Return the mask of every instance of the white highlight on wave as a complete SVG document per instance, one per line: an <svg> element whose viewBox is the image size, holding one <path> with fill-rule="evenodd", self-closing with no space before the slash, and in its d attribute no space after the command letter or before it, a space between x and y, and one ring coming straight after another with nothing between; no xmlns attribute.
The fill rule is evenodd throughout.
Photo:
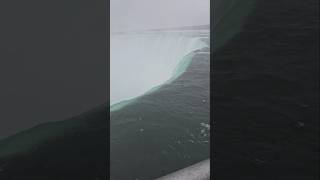
<svg viewBox="0 0 320 180"><path fill-rule="evenodd" d="M190 53L196 50L208 46L201 39L206 32L194 31L178 32L180 31L173 31L169 32L152 32L119 34L111 34L110 49L111 60L110 65L110 104L113 105L122 101L131 99L138 96L142 95L152 88L162 84L171 78L176 67L183 58Z"/></svg>

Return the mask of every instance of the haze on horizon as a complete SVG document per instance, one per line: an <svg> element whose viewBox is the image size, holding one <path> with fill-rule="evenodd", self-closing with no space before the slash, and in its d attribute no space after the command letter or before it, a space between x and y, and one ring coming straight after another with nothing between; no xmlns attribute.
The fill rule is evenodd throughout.
<svg viewBox="0 0 320 180"><path fill-rule="evenodd" d="M206 25L210 23L210 0L110 0L110 22L111 32L124 31L130 31L152 29L165 28L169 28L187 26Z"/></svg>

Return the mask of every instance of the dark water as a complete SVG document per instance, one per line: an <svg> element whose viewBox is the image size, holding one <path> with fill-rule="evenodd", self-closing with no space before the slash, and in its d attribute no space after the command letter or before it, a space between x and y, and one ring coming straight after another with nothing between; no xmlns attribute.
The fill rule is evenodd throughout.
<svg viewBox="0 0 320 180"><path fill-rule="evenodd" d="M294 180L298 179L311 180L319 179L319 33L319 1L311 0L302 1L296 0L282 0L274 1L256 0L255 8L244 22L241 30L220 49L213 53L211 73L214 78L214 102L213 117L215 122L214 133L212 137L214 162L212 167L215 179L244 179L252 180L277 179ZM224 20L225 27L233 28L230 20ZM216 37L222 34L212 34Z"/></svg>
<svg viewBox="0 0 320 180"><path fill-rule="evenodd" d="M137 179L142 180L147 180L156 178L205 159L209 158L210 150L209 124L210 106L209 96L210 66L208 49L204 49L194 56L192 61L185 73L171 83L163 85L160 89L139 98L134 102L117 111L111 112L111 120L110 124L111 134L110 144L111 148L111 179L116 180L133 180Z"/></svg>

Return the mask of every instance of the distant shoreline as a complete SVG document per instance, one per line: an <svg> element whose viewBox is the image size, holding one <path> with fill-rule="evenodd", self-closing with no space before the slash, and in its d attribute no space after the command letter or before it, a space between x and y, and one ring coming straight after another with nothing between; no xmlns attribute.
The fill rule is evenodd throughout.
<svg viewBox="0 0 320 180"><path fill-rule="evenodd" d="M158 31L162 31L179 30L210 30L210 24L206 24L208 25L204 25L188 26L175 27L165 28L159 28L149 29L135 30L119 31L113 31L109 33L111 34L120 34L124 33L141 32L147 32Z"/></svg>

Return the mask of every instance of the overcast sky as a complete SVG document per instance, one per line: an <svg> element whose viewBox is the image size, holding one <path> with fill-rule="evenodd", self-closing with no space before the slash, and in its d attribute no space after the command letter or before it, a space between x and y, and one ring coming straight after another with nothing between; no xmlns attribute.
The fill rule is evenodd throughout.
<svg viewBox="0 0 320 180"><path fill-rule="evenodd" d="M162 28L175 27L195 25L202 25L209 24L210 14L210 0L111 0L110 6L111 12L111 31L141 30L146 29Z"/></svg>

